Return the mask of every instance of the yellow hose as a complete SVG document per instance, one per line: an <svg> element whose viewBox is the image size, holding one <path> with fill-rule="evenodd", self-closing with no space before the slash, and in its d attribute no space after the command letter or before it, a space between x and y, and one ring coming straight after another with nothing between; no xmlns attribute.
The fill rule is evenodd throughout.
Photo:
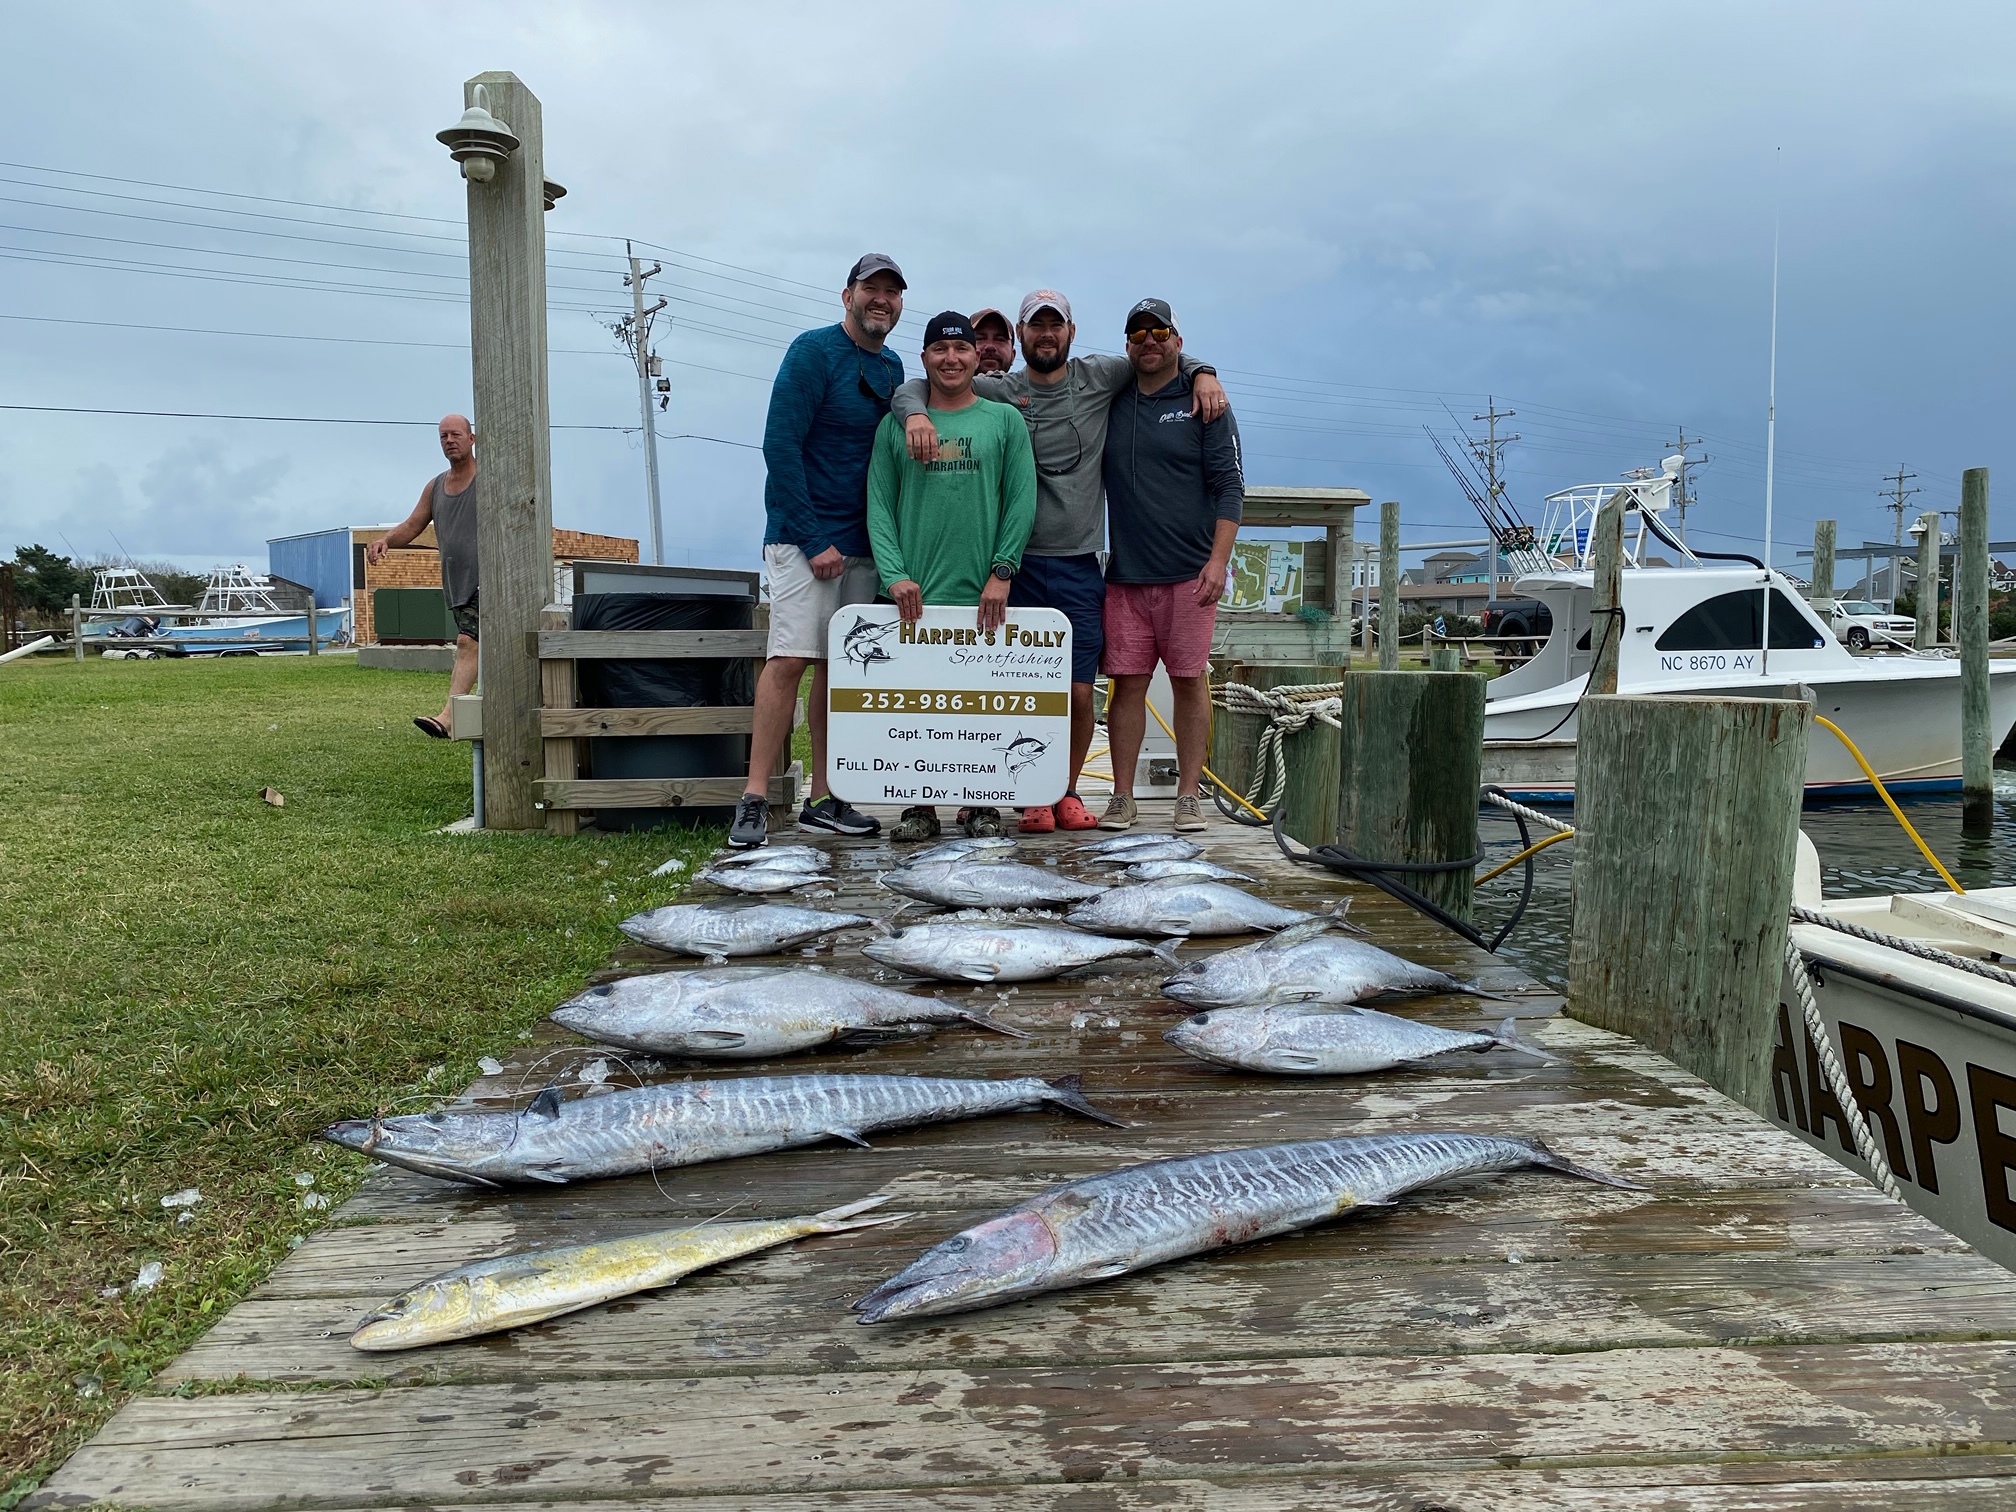
<svg viewBox="0 0 2016 1512"><path fill-rule="evenodd" d="M1491 881L1537 853L1559 842L1574 838L1574 832L1570 830L1554 833L1531 845L1490 871L1474 879L1473 885Z"/></svg>
<svg viewBox="0 0 2016 1512"><path fill-rule="evenodd" d="M1241 806L1265 823L1271 823L1270 816L1248 801L1214 773L1207 765L1201 768L1204 776ZM1176 740L1175 733L1152 703L1144 698L1144 703L1150 713L1172 741Z"/></svg>
<svg viewBox="0 0 2016 1512"><path fill-rule="evenodd" d="M1890 811L1932 867L1954 893L1964 895L1965 890L1942 864L1904 814L1854 742L1837 724L1815 712L1814 719L1838 738L1846 748Z"/></svg>

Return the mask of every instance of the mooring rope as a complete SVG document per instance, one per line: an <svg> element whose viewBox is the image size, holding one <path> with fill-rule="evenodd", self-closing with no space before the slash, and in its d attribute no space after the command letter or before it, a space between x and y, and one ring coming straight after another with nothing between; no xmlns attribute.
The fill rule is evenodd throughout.
<svg viewBox="0 0 2016 1512"><path fill-rule="evenodd" d="M1316 722L1341 730L1342 682L1286 685L1263 691L1235 681L1212 685L1212 704L1229 712L1259 715L1268 719L1256 750L1252 778L1242 801L1254 812L1275 813L1285 793L1288 775L1284 739Z"/></svg>
<svg viewBox="0 0 2016 1512"><path fill-rule="evenodd" d="M1821 1017L1804 957L1788 932L1784 958L1800 1003L1806 1036L1815 1049L1824 1076L1847 1125L1855 1147L1867 1165L1874 1183L1893 1201L1904 1201L1884 1152L1876 1142ZM1814 1117L1815 1133L1818 1138L1819 1119ZM1795 916L1809 911L1794 908Z"/></svg>
<svg viewBox="0 0 2016 1512"><path fill-rule="evenodd" d="M1495 788L1485 788L1480 795L1482 801L1531 821L1557 833L1571 836L1576 833L1574 827L1530 807L1519 804Z"/></svg>
<svg viewBox="0 0 2016 1512"><path fill-rule="evenodd" d="M1883 933L1837 919L1828 915L1796 905L1790 910L1794 921L1824 928L1931 962L1967 972L2016 989L2016 974L1921 942Z"/></svg>

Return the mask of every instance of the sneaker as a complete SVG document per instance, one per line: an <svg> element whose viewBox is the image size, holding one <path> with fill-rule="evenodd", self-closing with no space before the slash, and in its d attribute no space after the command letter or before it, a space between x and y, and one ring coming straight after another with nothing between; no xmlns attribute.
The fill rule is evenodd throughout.
<svg viewBox="0 0 2016 1512"><path fill-rule="evenodd" d="M1181 795L1175 800L1172 829L1179 832L1201 831L1207 828L1207 822L1202 810L1199 794Z"/></svg>
<svg viewBox="0 0 2016 1512"><path fill-rule="evenodd" d="M735 849L750 849L766 845L768 840L769 804L764 796L744 792L738 803L734 820L728 836L728 844Z"/></svg>
<svg viewBox="0 0 2016 1512"><path fill-rule="evenodd" d="M1098 827L1105 830L1123 831L1132 827L1139 818L1138 807L1133 797L1116 793L1112 796L1104 813L1098 821Z"/></svg>
<svg viewBox="0 0 2016 1512"><path fill-rule="evenodd" d="M878 834L881 828L880 821L861 813L851 805L829 794L804 806L798 817L798 828L829 832L852 837L864 837Z"/></svg>
<svg viewBox="0 0 2016 1512"><path fill-rule="evenodd" d="M1057 827L1055 816L1051 806L1040 806L1025 809L1021 811L1018 827L1019 832L1025 834L1045 834L1053 832Z"/></svg>
<svg viewBox="0 0 2016 1512"><path fill-rule="evenodd" d="M1099 826L1099 819L1090 812L1076 793L1067 793L1054 807L1054 819L1056 827L1061 830L1072 831L1090 830Z"/></svg>
<svg viewBox="0 0 2016 1512"><path fill-rule="evenodd" d="M892 841L899 843L918 843L939 838L942 830L935 808L929 805L913 805L903 811L891 836Z"/></svg>

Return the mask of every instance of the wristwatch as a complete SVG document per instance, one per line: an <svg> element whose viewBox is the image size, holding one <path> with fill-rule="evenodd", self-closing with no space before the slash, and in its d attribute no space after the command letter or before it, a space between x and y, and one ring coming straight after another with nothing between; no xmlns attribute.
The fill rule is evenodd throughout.
<svg viewBox="0 0 2016 1512"><path fill-rule="evenodd" d="M992 568L992 576L1003 581L1011 581L1016 573L1016 567L1008 563L996 562Z"/></svg>

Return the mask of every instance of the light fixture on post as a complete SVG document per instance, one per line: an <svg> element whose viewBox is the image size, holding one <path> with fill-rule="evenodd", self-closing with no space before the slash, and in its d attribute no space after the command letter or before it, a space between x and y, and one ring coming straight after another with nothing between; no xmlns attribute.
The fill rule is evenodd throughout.
<svg viewBox="0 0 2016 1512"><path fill-rule="evenodd" d="M566 195L567 191L565 187L550 180L545 180L542 184L544 211L550 211L554 209L558 200Z"/></svg>
<svg viewBox="0 0 2016 1512"><path fill-rule="evenodd" d="M437 140L447 146L454 161L458 163L465 178L476 183L489 183L494 178L497 165L509 158L520 147L519 139L505 122L491 115L487 107L487 92L482 84L473 86L473 101L455 125L437 134Z"/></svg>

